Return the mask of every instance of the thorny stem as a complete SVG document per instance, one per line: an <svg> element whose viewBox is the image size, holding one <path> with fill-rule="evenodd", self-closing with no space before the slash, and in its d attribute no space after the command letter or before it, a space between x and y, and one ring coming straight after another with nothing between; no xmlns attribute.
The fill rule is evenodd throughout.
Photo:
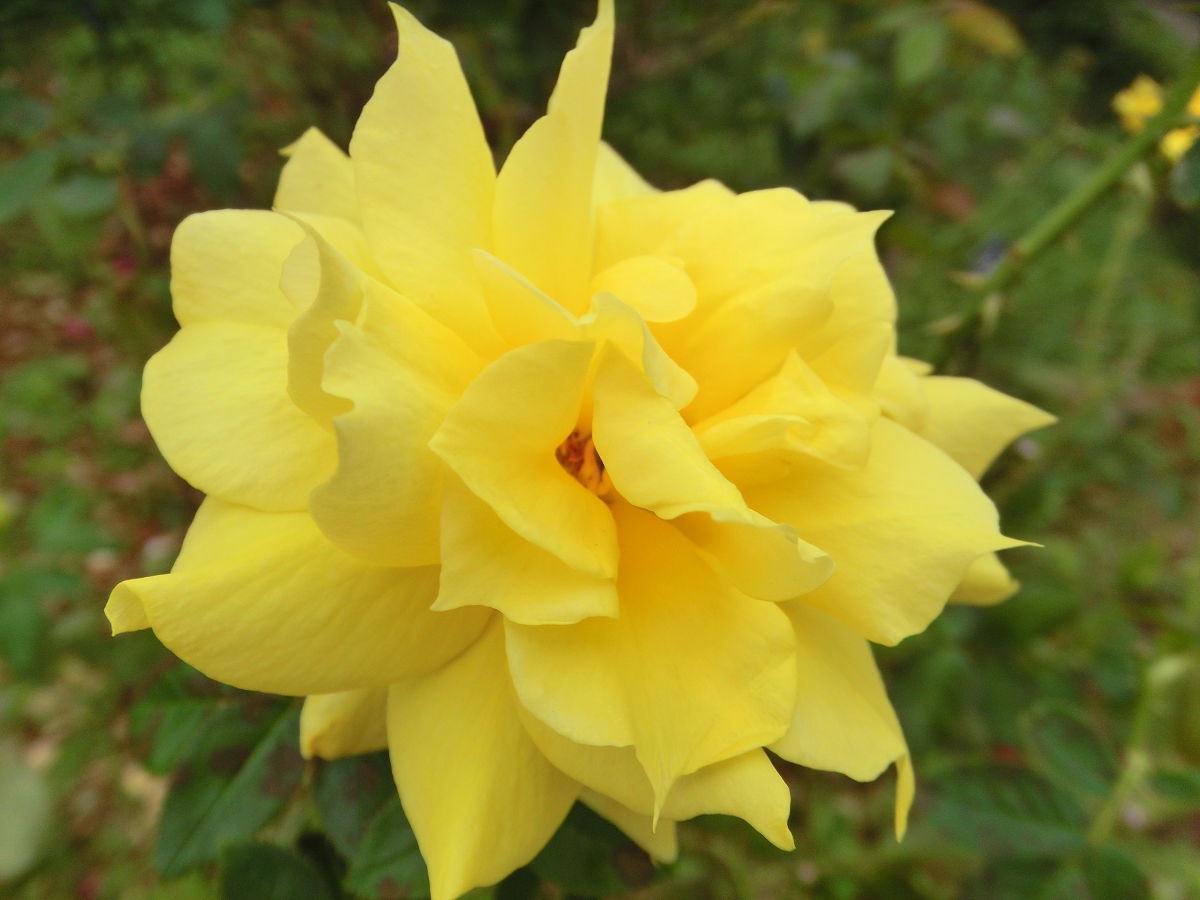
<svg viewBox="0 0 1200 900"><path fill-rule="evenodd" d="M970 287L975 301L973 307L948 337L938 360L938 368L942 368L955 354L961 342L981 324L986 307L1022 273L1027 264L1064 232L1167 133L1190 118L1186 113L1187 104L1200 81L1200 48L1191 55L1164 99L1162 110L1087 179L1045 215L1027 232L1012 244L996 266Z"/></svg>

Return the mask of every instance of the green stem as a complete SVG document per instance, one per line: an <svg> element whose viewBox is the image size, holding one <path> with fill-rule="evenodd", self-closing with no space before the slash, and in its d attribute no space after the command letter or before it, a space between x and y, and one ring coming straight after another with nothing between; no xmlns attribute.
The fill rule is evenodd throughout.
<svg viewBox="0 0 1200 900"><path fill-rule="evenodd" d="M998 265L970 288L977 300L974 307L955 332L959 339L981 321L984 307L990 297L1003 290L1019 276L1027 264L1065 231L1140 159L1150 151L1169 130L1178 126L1187 118L1186 107L1200 80L1200 50L1196 50L1191 55L1165 97L1162 110L1142 130L1132 137L1105 163L1061 202L1040 219L1032 228L1012 244ZM952 339L942 362L952 356L958 342Z"/></svg>

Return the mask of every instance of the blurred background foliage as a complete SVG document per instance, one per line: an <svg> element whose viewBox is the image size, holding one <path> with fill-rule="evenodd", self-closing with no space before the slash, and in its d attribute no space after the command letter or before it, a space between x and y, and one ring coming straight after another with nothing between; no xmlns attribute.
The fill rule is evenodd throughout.
<svg viewBox="0 0 1200 900"><path fill-rule="evenodd" d="M1200 236L1196 151L1175 171L1150 156L1029 267L1011 290L983 302L969 289L1011 243L1125 141L1110 110L1111 96L1142 71L1166 82L1200 38L1196 4L1124 0L856 0L618 0L619 28L605 136L657 185L674 188L711 175L740 190L790 183L809 195L896 210L879 241L901 303L902 349L1034 401L1060 416L1060 425L1022 440L986 478L1010 533L1045 545L1009 556L1023 592L995 609L952 608L925 634L879 655L917 762L920 789L907 841L890 837L891 777L869 786L793 767L795 853L779 854L738 822L710 818L685 827L680 862L658 870L603 823L577 809L546 853L483 897L793 898L1200 897L1200 553L1197 542L1200 447ZM0 895L22 898L423 897L428 887L382 758L304 765L296 751L294 705L227 690L178 665L146 634L110 640L101 609L116 580L168 569L198 498L164 466L137 414L140 368L171 333L167 257L172 229L189 212L222 206L269 207L284 147L314 123L345 147L358 111L395 52L387 6L354 0L4 0L0 15ZM543 107L563 52L595 10L589 0L418 0L413 11L457 45L499 158Z"/></svg>

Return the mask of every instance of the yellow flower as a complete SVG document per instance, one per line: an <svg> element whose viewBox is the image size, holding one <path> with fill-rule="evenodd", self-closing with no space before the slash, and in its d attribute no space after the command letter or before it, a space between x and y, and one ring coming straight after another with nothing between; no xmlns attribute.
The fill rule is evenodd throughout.
<svg viewBox="0 0 1200 900"><path fill-rule="evenodd" d="M1112 102L1113 108L1120 118L1122 126L1131 133L1141 132L1147 121L1160 113L1163 105L1162 87L1153 79L1143 74L1136 77L1130 86L1115 95ZM1172 162L1177 162L1200 136L1200 126L1185 126L1168 131L1158 145L1163 155ZM1187 108L1188 115L1200 118L1200 86L1190 98Z"/></svg>
<svg viewBox="0 0 1200 900"><path fill-rule="evenodd" d="M327 758L385 748L439 900L497 881L536 855L577 799L606 816L661 861L675 855L675 822L709 812L741 816L780 847L791 847L789 791L765 753L866 781L897 765L896 831L903 832L914 786L907 748L868 643L893 644L925 628L949 599L994 603L1016 588L992 552L1012 546L975 479L1014 436L1050 421L1044 413L965 378L936 377L894 353L894 299L872 244L883 215L776 189L737 195L713 181L666 193L651 188L599 138L613 36L612 0L601 0L598 17L565 60L547 112L517 143L498 174L452 47L395 7L401 50L360 117L347 156L314 129L289 148L273 212L221 211L189 217L174 235L172 293L181 331L146 366L143 413L168 463L206 495L172 573L119 584L106 607L115 632L151 627L168 648L213 678L247 689L303 696L302 751Z"/></svg>

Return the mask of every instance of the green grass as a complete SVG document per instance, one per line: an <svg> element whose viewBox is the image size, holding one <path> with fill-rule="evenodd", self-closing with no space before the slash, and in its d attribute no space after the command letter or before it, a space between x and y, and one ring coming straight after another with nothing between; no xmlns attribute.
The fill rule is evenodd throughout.
<svg viewBox="0 0 1200 900"><path fill-rule="evenodd" d="M790 183L809 195L896 210L879 243L900 300L903 350L1035 402L1059 416L1059 425L1020 441L986 478L1008 533L1045 545L1008 556L1023 592L995 609L952 608L927 633L878 654L918 765L919 791L909 838L897 845L889 834L892 781L862 786L840 777L789 767L798 850L782 855L738 822L710 818L684 827L681 862L655 873L598 822L575 813L552 852L496 889L496 898L624 893L641 898L1164 897L1200 896L1194 837L1200 821L1200 264L1200 215L1175 202L1168 164L1149 155L984 308L966 284L1126 142L1108 108L1111 95L1143 71L1169 81L1199 20L1178 8L1175 23L1131 2L1053 4L1034 14L1020 3L936 5L916 1L631 2L618 2L619 32L605 136L656 184L671 188L711 175L740 190ZM202 770L229 742L267 752L291 732L288 709L224 691L183 670L146 634L111 640L101 608L118 579L167 570L199 498L165 467L137 413L140 368L171 333L167 259L171 230L189 212L221 206L268 207L285 145L314 123L345 147L356 115L395 48L386 5L373 3L136 2L87 4L88 18L16 1L0 10L0 766L0 894L22 898L255 896L254 872L270 871L297 896L421 883L378 760L295 770L274 804L227 813L244 842L220 854L220 834L172 846L171 830L195 813L171 772ZM456 43L500 154L542 109L563 50L592 13L590 3L423 1L414 11ZM267 777L245 761L239 778Z"/></svg>

